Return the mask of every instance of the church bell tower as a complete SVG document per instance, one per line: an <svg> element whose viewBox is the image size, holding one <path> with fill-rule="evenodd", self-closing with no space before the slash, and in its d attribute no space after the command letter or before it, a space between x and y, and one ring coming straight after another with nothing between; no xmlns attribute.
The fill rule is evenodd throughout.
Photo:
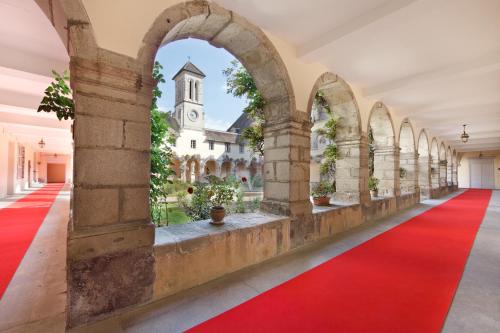
<svg viewBox="0 0 500 333"><path fill-rule="evenodd" d="M193 64L189 60L172 78L175 82L175 107L174 116L182 129L183 128L202 131L205 126L204 120L203 99L203 81L205 77L205 74Z"/></svg>

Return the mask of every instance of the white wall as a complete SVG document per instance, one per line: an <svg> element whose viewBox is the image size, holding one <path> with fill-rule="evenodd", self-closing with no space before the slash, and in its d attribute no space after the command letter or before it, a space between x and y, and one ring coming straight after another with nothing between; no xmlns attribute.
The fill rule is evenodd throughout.
<svg viewBox="0 0 500 333"><path fill-rule="evenodd" d="M480 158L479 157L480 152L468 152L466 153L459 153L458 174L457 173L458 183L459 188L470 188L470 159ZM500 150L498 151L491 151L481 152L482 157L494 157L495 181L495 189L500 189Z"/></svg>

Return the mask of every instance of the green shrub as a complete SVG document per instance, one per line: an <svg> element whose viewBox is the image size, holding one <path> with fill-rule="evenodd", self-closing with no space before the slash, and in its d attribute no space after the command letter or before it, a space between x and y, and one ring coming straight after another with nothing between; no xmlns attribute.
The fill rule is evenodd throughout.
<svg viewBox="0 0 500 333"><path fill-rule="evenodd" d="M370 176L369 179L368 184L369 190L375 191L378 190L379 179L373 176Z"/></svg>

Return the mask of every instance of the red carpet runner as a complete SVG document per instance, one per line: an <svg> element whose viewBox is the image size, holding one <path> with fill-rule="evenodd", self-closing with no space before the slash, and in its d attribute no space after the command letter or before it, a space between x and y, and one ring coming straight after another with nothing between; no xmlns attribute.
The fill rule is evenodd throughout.
<svg viewBox="0 0 500 333"><path fill-rule="evenodd" d="M8 285L30 245L49 210L62 187L64 184L49 184L40 189L33 192L18 200L5 208L0 209L0 300ZM33 280L36 281L36 276Z"/></svg>
<svg viewBox="0 0 500 333"><path fill-rule="evenodd" d="M338 332L342 333L363 332L414 332L423 333L440 331L455 293L476 234L484 216L491 194L490 190L469 190L464 193L314 268L226 312L191 329L187 332L252 332L257 333L274 332Z"/></svg>

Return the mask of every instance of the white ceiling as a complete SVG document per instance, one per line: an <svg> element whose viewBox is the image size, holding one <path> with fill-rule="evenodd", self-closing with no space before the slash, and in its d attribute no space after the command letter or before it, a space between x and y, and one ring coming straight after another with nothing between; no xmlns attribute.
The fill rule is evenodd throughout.
<svg viewBox="0 0 500 333"><path fill-rule="evenodd" d="M67 121L60 122L54 114L40 113L36 112L44 91L51 81L52 69L61 72L68 68L69 58L62 42L50 22L33 0L0 0L0 11L2 19L0 25L0 86L0 125L19 141L39 150L38 143L42 137L46 143L45 148L41 151L49 153L67 154L72 151L72 142L70 130L71 123Z"/></svg>
<svg viewBox="0 0 500 333"><path fill-rule="evenodd" d="M500 149L500 0L317 0L313 1L293 0L215 0L220 4L242 15L272 33L294 44L301 59L306 62L320 62L349 82L361 88L365 96L380 100L399 113L408 116L420 126L429 129L454 146L460 151ZM472 136L468 144L461 144L458 137L464 123L468 124L468 132Z"/></svg>

